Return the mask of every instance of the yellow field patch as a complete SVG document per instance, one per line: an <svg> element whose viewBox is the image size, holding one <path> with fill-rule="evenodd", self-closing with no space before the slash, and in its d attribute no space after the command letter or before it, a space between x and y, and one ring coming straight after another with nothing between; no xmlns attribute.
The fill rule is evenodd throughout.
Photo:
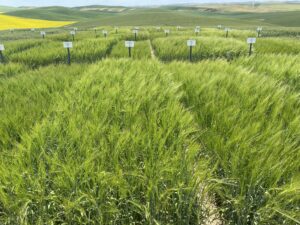
<svg viewBox="0 0 300 225"><path fill-rule="evenodd" d="M15 29L37 28L42 28L59 27L67 25L74 23L74 22L67 21L69 22L59 21L53 21L43 20L31 19L19 17L10 16L2 14L0 14L0 30Z"/></svg>

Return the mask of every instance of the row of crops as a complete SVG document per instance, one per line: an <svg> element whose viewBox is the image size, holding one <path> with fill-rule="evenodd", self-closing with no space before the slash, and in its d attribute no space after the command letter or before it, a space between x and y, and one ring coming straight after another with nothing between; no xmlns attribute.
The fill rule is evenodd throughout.
<svg viewBox="0 0 300 225"><path fill-rule="evenodd" d="M24 64L34 68L51 64L67 63L67 51L63 48L62 41L58 40L34 40L22 40L5 42L5 49L2 53L4 57L3 61L6 63L11 62ZM245 40L243 41L231 38L205 37L195 38L197 45L193 47L192 56L194 62L209 59L217 59L221 58L229 60L237 59L247 57L249 53L249 47ZM151 58L152 55L165 62L177 60L189 60L189 49L186 43L189 36L179 37L159 38L152 40L137 41L132 51L132 55L133 59ZM80 40L73 42L73 46L71 53L72 62L79 63L87 63L94 62L106 57L121 58L128 57L128 50L125 46L123 40L107 37L109 38L96 39L98 38ZM265 39L258 39L253 49L255 56L259 58L263 55L268 54L273 54L296 55L300 53L300 43L295 39L263 38Z"/></svg>
<svg viewBox="0 0 300 225"><path fill-rule="evenodd" d="M177 62L165 64L152 60L107 59L96 64L52 65L32 70L22 64L9 63L0 67L0 74L10 74L10 79L0 79L0 134L0 224L208 224L211 218L231 224L298 224L300 219L299 211L300 199L299 178L300 152L300 123L299 80L286 79L286 74L292 77L299 72L298 56L287 56L281 59L275 55L263 63L254 57L246 58L231 62L220 60L203 62L196 64ZM274 65L278 62L282 65L278 71ZM249 61L256 65L251 67ZM212 203L216 209L211 209Z"/></svg>
<svg viewBox="0 0 300 225"><path fill-rule="evenodd" d="M94 30L87 30L59 29L55 29L53 30L49 29L45 31L45 38L50 39L64 39L64 40L68 39L72 40L72 34L75 34L75 39L94 38L100 38L106 36L110 37L131 38L135 36L130 28L121 28L117 30L113 28L109 27L104 27ZM195 33L194 28L184 28L177 30L171 27L166 27L163 29L157 30L154 28L139 28L138 30L137 39L142 40L147 39L151 39L161 37L165 37L166 35L165 31L169 31L168 36L180 36L184 35L193 36L206 36L225 37L227 33L222 30L210 28L203 28L199 29L199 33ZM30 38L41 39L41 31L35 31L26 30L22 31L4 31L0 32L1 39L5 40L26 39ZM250 36L257 36L257 31L239 30L230 30L228 33L228 37L235 38L244 39ZM104 35L103 31L107 32Z"/></svg>
<svg viewBox="0 0 300 225"><path fill-rule="evenodd" d="M132 37L132 29L138 29L138 39L140 35L141 38L146 37L151 39L166 36L165 32L168 31L168 36L178 36L185 35L194 36L225 37L227 32L224 28L200 27L201 26L193 27L180 27L180 28L164 26L165 27L121 27L119 28L106 26L102 27L97 27L88 29L84 27L78 28L80 29L69 27L43 30L39 29L33 30L14 30L0 31L1 38L4 40L20 39L37 38L41 38L40 31L46 31L46 37L50 38L54 36L57 37L64 37L71 38L70 32L75 31L76 35L75 36L80 39L82 38L86 38L103 37L104 35L103 31L107 32L107 36L121 37L128 36ZM250 36L254 37L259 35L261 37L295 37L299 36L299 31L291 29L274 29L266 27L259 31L254 29L250 30L232 29L228 28L228 37L242 39L244 39Z"/></svg>

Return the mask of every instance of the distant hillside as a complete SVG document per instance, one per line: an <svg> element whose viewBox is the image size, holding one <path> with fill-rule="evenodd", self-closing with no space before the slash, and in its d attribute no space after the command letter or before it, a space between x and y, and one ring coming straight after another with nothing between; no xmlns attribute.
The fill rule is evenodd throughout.
<svg viewBox="0 0 300 225"><path fill-rule="evenodd" d="M257 24L262 23L269 24L275 26L296 27L300 27L300 2L278 3L257 3L254 7L248 3L230 4L203 4L199 5L177 6L165 6L164 9L168 9L174 11L184 13L188 13L191 15L196 15L203 16L216 19L216 20L224 18L225 20L224 24L228 18L238 21L242 24L244 24L251 21L251 23L256 21Z"/></svg>
<svg viewBox="0 0 300 225"><path fill-rule="evenodd" d="M114 17L104 18L83 22L78 25L93 27L91 26L110 25L120 25L118 26L127 25L133 26L152 25L171 25L192 26L196 25L207 26L215 26L221 24L228 26L249 26L266 25L270 25L263 22L251 19L246 20L244 19L226 17L222 16L216 17L209 17L205 15L197 14L183 12L179 12L158 8L160 9L140 9L132 12L119 15Z"/></svg>
<svg viewBox="0 0 300 225"><path fill-rule="evenodd" d="M77 9L81 11L91 11L111 13L121 13L131 9L131 8L126 7L122 6L114 6L96 5L90 5L88 6L76 7L73 9Z"/></svg>
<svg viewBox="0 0 300 225"><path fill-rule="evenodd" d="M4 6L0 6L0 12L7 12L19 10L18 8L14 7Z"/></svg>
<svg viewBox="0 0 300 225"><path fill-rule="evenodd" d="M113 15L113 13L106 13L95 11L88 11L80 10L80 8L55 7L41 7L43 8L38 8L21 10L7 13L9 15L28 18L40 19L51 20L70 21L74 21L91 19L104 17Z"/></svg>
<svg viewBox="0 0 300 225"><path fill-rule="evenodd" d="M137 8L117 6L108 6L96 5L70 8L62 7L49 7L25 9L17 11L9 12L6 14L20 17L49 20L72 21L78 21L79 25L86 26L117 25L175 25L190 26L195 25L210 26L214 26L218 24L222 24L226 26L273 26L300 27L300 4L296 3L282 3L256 4L254 8L249 3L239 4L221 4L187 5L166 6L158 7L137 7Z"/></svg>
<svg viewBox="0 0 300 225"><path fill-rule="evenodd" d="M275 3L273 2L264 2L266 3L256 2L254 6L250 1L245 3L223 4L210 4L198 5L199 8L203 8L212 9L216 11L225 12L239 12L258 13L281 12L300 11L300 1L298 2Z"/></svg>
<svg viewBox="0 0 300 225"><path fill-rule="evenodd" d="M235 14L231 15L232 17L246 20L251 19L249 20L254 20L261 21L275 25L289 27L300 27L300 9L299 11L281 12L260 13L243 13Z"/></svg>

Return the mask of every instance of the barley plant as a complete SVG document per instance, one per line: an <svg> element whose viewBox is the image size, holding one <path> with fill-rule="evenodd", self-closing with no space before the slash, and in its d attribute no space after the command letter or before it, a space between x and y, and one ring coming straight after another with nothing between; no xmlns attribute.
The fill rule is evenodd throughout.
<svg viewBox="0 0 300 225"><path fill-rule="evenodd" d="M20 140L23 132L28 132L35 123L37 123L46 116L55 100L53 99L62 97L63 90L72 84L74 79L84 70L81 65L73 65L72 67L64 66L53 66L47 67L34 71L27 71L19 75L15 75L9 79L0 79L0 96L4 96L1 98L0 123L0 152L11 150ZM20 71L20 66L7 64L4 68L7 67L11 70ZM5 72L3 76L8 76L13 72Z"/></svg>
<svg viewBox="0 0 300 225"><path fill-rule="evenodd" d="M172 81L170 75L162 70L156 63L152 63L108 60L93 66L68 87L64 87L61 93L51 94L52 100L44 101L40 99L40 104L47 104L51 103L51 107L36 106L48 112L43 113L33 110L44 117L39 119L31 113L26 114L34 119L34 123L29 124L18 139L10 141L17 143L11 147L6 145L1 154L1 189L0 220L2 224L199 224L205 218L203 202L205 190L204 176L208 176L209 171L204 170L206 163L201 147L195 140L198 128L194 123L192 116L179 101L182 93L178 91L178 85ZM36 89L48 90L39 85L46 85L42 82L36 85ZM22 118L18 118L11 126L15 126Z"/></svg>
<svg viewBox="0 0 300 225"><path fill-rule="evenodd" d="M221 38L212 38L204 37L202 38L196 38L197 44L193 49L193 61L197 61L205 59L210 59L225 58L229 60L247 54L247 50L248 48L246 43L238 40L227 38L229 39ZM162 38L153 40L153 45L155 52L159 59L164 61L179 60L189 60L189 48L187 45L187 41L190 37L181 38L176 37L174 38Z"/></svg>
<svg viewBox="0 0 300 225"><path fill-rule="evenodd" d="M248 56L249 47L245 39L256 36L256 29L240 30L231 28L226 39L224 29L202 28L198 36L193 27L161 26L160 31L155 27L140 27L130 60L124 40L134 40L133 26L119 27L117 33L113 26L99 26L98 21L84 22L79 26L74 42L70 34L73 27L47 29L46 39L41 38L39 31L18 30L13 32L0 31L1 43L5 44L4 63L0 63L0 225L56 225L60 224L83 225L243 225L291 225L300 224L300 75L299 40L295 37L287 37L287 30L264 29L263 34L254 45L252 56ZM71 49L71 65L67 65L67 51L63 46L63 41L73 41ZM192 50L192 63L187 62L189 58L188 39L194 39L198 42ZM108 30L108 37L103 36L102 30ZM166 36L163 29L170 29L170 34Z"/></svg>
<svg viewBox="0 0 300 225"><path fill-rule="evenodd" d="M67 63L67 50L63 48L63 43L56 41L47 41L39 46L13 55L9 58L13 62L20 62L30 66L34 68L41 66L45 66L51 64L56 64ZM85 62L93 62L105 57L108 55L116 41L115 39L110 39L102 41L95 39L87 39L72 44L74 46L71 50L71 61L80 63Z"/></svg>
<svg viewBox="0 0 300 225"><path fill-rule="evenodd" d="M131 49L131 54L132 58L136 59L151 58L150 43L149 41L138 41L140 42L136 42L134 48ZM125 46L124 40L119 42L114 46L110 55L111 57L118 58L125 58L129 57L128 47L127 49Z"/></svg>
<svg viewBox="0 0 300 225"><path fill-rule="evenodd" d="M12 63L7 63L9 64L4 64L0 66L0 79L3 78L7 78L11 77L15 75L17 75L29 69L26 65L22 64Z"/></svg>
<svg viewBox="0 0 300 225"><path fill-rule="evenodd" d="M222 213L229 224L274 224L292 224L299 223L299 198L300 194L299 183L300 155L300 106L299 95L290 91L286 86L280 84L272 77L250 73L242 68L230 65L223 61L211 62L207 61L196 65L173 63L168 66L174 75L174 79L183 83L182 89L186 92L182 99L185 106L192 109L201 129L205 130L199 138L206 146L205 150L211 157L211 169L215 170L216 179L223 181L216 184L215 189L217 196L217 204L222 209Z"/></svg>
<svg viewBox="0 0 300 225"><path fill-rule="evenodd" d="M295 55L300 53L300 44L298 40L293 38L267 38L263 39L258 39L256 44L255 46L257 50L258 53L264 53L283 54L295 54Z"/></svg>
<svg viewBox="0 0 300 225"><path fill-rule="evenodd" d="M150 35L150 33L146 30L139 30L139 32L138 32L136 41L144 41L149 39ZM130 30L127 32L119 35L119 38L123 40L135 40L135 33L134 35L133 30Z"/></svg>
<svg viewBox="0 0 300 225"><path fill-rule="evenodd" d="M299 55L279 54L263 54L261 55L257 55L250 57L243 57L236 60L235 65L241 65L249 69L253 72L259 74L269 76L274 78L286 85L291 89L300 92L300 59Z"/></svg>
<svg viewBox="0 0 300 225"><path fill-rule="evenodd" d="M27 50L31 48L40 46L43 42L44 41L38 40L34 40L28 39L30 40L21 40L4 42L3 44L5 45L5 50L3 53L5 57L5 58L9 58L12 54L20 52Z"/></svg>

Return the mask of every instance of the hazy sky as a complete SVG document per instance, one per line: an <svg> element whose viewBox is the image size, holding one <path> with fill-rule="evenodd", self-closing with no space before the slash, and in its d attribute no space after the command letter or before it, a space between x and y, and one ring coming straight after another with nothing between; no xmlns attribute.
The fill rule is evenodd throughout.
<svg viewBox="0 0 300 225"><path fill-rule="evenodd" d="M70 6L91 5L95 4L102 5L122 5L129 6L150 5L174 4L187 3L220 2L230 2L239 1L237 2L246 1L250 1L248 0L194 0L0 0L0 5L15 6L48 6L55 5Z"/></svg>

